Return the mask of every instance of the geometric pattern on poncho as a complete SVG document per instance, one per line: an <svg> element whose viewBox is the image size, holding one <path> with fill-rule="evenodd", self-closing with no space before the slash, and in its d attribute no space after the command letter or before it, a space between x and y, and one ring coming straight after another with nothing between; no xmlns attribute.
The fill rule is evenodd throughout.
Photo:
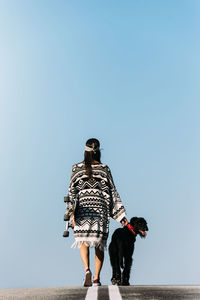
<svg viewBox="0 0 200 300"><path fill-rule="evenodd" d="M84 163L74 164L73 167L68 190L69 202L67 206L67 210L69 215L72 213L76 202L77 203L75 217L75 221L74 234L75 242L71 247L80 247L84 241L89 246L98 246L101 248L105 247L109 232L110 217L118 221L120 221L126 214L124 207L114 184L111 172L108 166L103 164L92 165L92 176L93 180L91 181L86 174Z"/></svg>

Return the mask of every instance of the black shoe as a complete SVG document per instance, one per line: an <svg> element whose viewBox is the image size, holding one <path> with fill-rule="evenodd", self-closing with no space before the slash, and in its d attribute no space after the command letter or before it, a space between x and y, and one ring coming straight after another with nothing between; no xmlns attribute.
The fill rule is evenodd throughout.
<svg viewBox="0 0 200 300"><path fill-rule="evenodd" d="M94 280L92 286L101 286L101 283L99 279L95 279L97 280Z"/></svg>
<svg viewBox="0 0 200 300"><path fill-rule="evenodd" d="M92 280L91 282L92 274L91 272L88 268L85 273L84 284L85 287L92 286Z"/></svg>

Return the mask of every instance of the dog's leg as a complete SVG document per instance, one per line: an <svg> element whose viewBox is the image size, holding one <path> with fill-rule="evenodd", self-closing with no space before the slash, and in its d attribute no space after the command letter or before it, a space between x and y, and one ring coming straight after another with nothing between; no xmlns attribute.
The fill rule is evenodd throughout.
<svg viewBox="0 0 200 300"><path fill-rule="evenodd" d="M112 276L111 280L112 284L117 284L117 285L121 283L121 273L119 259L118 254L118 250L115 244L113 243L111 243L109 247L109 252L110 260L112 268Z"/></svg>
<svg viewBox="0 0 200 300"><path fill-rule="evenodd" d="M125 264L124 269L122 275L122 285L130 285L129 281L131 268L132 264L132 257L128 256L126 256L125 259Z"/></svg>

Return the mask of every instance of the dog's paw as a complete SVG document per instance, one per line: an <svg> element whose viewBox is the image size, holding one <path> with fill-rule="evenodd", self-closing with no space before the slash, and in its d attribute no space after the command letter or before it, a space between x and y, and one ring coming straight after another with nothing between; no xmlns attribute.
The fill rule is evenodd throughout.
<svg viewBox="0 0 200 300"><path fill-rule="evenodd" d="M111 279L112 285L121 285L121 280L119 279L113 278Z"/></svg>
<svg viewBox="0 0 200 300"><path fill-rule="evenodd" d="M123 278L122 285L125 286L129 286L130 284L129 280L127 279L128 280L124 279Z"/></svg>
<svg viewBox="0 0 200 300"><path fill-rule="evenodd" d="M128 282L122 282L121 286L122 285L125 286L129 286L131 284Z"/></svg>

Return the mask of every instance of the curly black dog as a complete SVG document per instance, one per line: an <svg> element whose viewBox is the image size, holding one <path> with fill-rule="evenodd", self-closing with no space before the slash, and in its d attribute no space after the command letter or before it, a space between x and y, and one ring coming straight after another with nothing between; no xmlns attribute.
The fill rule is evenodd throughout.
<svg viewBox="0 0 200 300"><path fill-rule="evenodd" d="M114 231L111 242L109 246L109 252L112 269L113 274L112 275L111 281L113 285L117 284L118 285L130 285L129 281L131 268L132 264L132 257L134 250L134 246L138 233L142 237L146 237L146 231L148 231L147 221L143 218L133 217L128 225L122 228L119 228ZM121 269L124 271L121 273Z"/></svg>

